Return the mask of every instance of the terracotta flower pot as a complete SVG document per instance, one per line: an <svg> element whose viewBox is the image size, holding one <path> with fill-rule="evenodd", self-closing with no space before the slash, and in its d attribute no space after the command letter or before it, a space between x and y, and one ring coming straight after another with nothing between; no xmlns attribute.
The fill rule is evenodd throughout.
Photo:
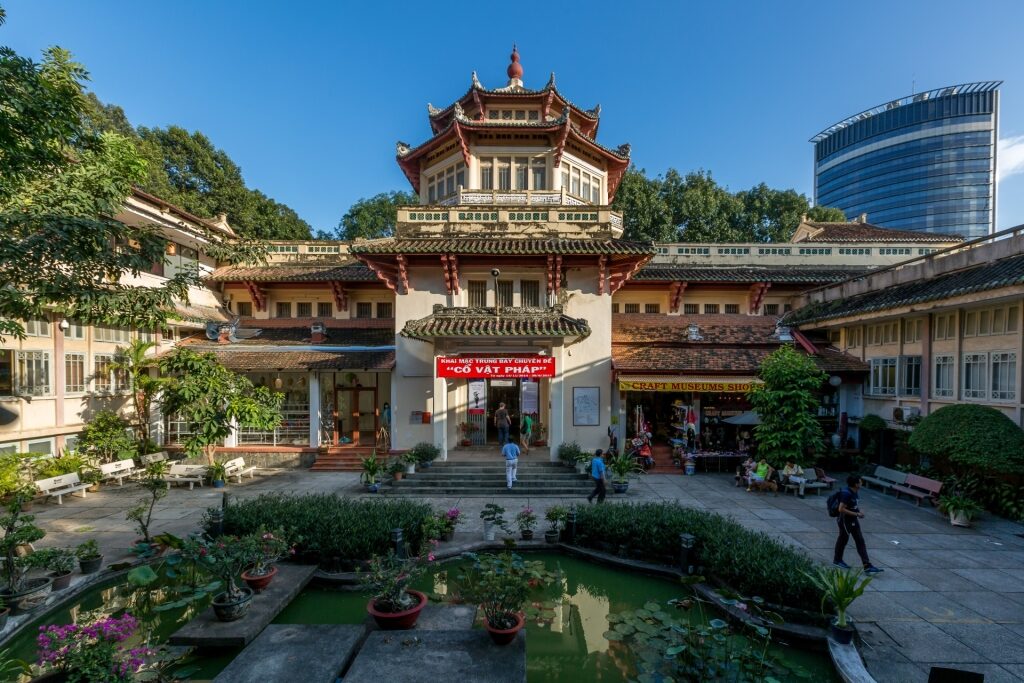
<svg viewBox="0 0 1024 683"><path fill-rule="evenodd" d="M509 644L516 638L516 634L524 627L524 617L522 613L515 613L516 623L512 628L506 629L495 629L485 620L484 625L493 642L497 645L505 645Z"/></svg>
<svg viewBox="0 0 1024 683"><path fill-rule="evenodd" d="M532 529L522 529L521 534L522 540L528 541L533 539L533 533L534 533Z"/></svg>
<svg viewBox="0 0 1024 683"><path fill-rule="evenodd" d="M11 611L11 615L23 614L34 610L44 604L51 591L53 578L47 577L43 578L28 579L24 583L21 591L16 593L5 590L0 592L0 596Z"/></svg>
<svg viewBox="0 0 1024 683"><path fill-rule="evenodd" d="M451 531L446 531L443 535L443 541L447 542L451 542L453 540L454 536L454 530L449 530Z"/></svg>
<svg viewBox="0 0 1024 683"><path fill-rule="evenodd" d="M398 471L394 472L392 476L393 476L394 481L401 481L404 475L404 471Z"/></svg>
<svg viewBox="0 0 1024 683"><path fill-rule="evenodd" d="M271 565L266 574L252 574L248 571L243 572L241 577L246 584L257 594L261 593L271 582L274 577L278 572L277 565Z"/></svg>
<svg viewBox="0 0 1024 683"><path fill-rule="evenodd" d="M82 574L91 574L100 570L103 560L103 556L92 558L79 560L80 569Z"/></svg>
<svg viewBox="0 0 1024 683"><path fill-rule="evenodd" d="M559 532L556 530L549 530L545 532L545 542L552 544L557 543L559 539Z"/></svg>
<svg viewBox="0 0 1024 683"><path fill-rule="evenodd" d="M413 607L400 612L381 612L375 608L375 600L371 599L367 605L367 612L372 616L379 627L383 630L404 630L412 628L418 619L420 613L427 603L427 596L421 592L409 589L405 592L416 598L419 602Z"/></svg>

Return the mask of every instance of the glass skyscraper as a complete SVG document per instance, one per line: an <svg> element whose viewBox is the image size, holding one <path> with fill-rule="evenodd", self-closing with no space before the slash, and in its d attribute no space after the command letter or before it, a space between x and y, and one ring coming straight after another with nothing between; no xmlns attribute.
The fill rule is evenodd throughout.
<svg viewBox="0 0 1024 683"><path fill-rule="evenodd" d="M869 223L895 229L962 235L967 238L980 237L995 231L995 207L999 80L951 86L894 100L836 123L812 138L815 157L815 204L840 208L850 220L865 212Z"/></svg>

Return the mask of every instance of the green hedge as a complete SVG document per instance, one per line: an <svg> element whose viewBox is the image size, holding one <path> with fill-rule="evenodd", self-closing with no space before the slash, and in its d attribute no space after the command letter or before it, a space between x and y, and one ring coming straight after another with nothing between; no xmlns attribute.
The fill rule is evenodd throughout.
<svg viewBox="0 0 1024 683"><path fill-rule="evenodd" d="M708 576L716 578L747 597L759 596L772 603L814 611L820 610L820 593L801 572L813 570L815 563L805 554L762 533L751 531L736 522L721 515L668 503L586 506L576 509L576 544L615 553L624 549L628 557L645 561L676 564L679 556L679 533L689 533L695 536L698 561Z"/></svg>
<svg viewBox="0 0 1024 683"><path fill-rule="evenodd" d="M331 571L355 569L376 554L385 554L390 547L391 530L400 527L415 552L422 542L422 522L433 513L429 505L405 500L369 500L349 499L330 494L313 494L298 496L268 494L235 503L225 508L224 533L235 535L252 533L263 527L270 529L283 528L288 540L295 540L297 560L317 564Z"/></svg>

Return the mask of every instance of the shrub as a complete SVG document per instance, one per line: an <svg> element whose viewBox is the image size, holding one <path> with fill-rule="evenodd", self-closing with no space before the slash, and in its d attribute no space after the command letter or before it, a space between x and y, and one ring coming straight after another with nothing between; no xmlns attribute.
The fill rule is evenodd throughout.
<svg viewBox="0 0 1024 683"><path fill-rule="evenodd" d="M945 406L924 417L911 434L909 443L915 449L933 456L945 456L951 462L986 474L1007 473L1019 473L1024 466L1024 431L1002 412L987 406L964 404Z"/></svg>
<svg viewBox="0 0 1024 683"><path fill-rule="evenodd" d="M557 450L558 459L565 464L572 466L579 460L585 459L586 455L578 443L574 441L570 442L564 442L560 444Z"/></svg>
<svg viewBox="0 0 1024 683"><path fill-rule="evenodd" d="M412 447L405 455L415 458L415 463L422 464L434 461L440 456L440 450L437 446L427 442L421 442Z"/></svg>
<svg viewBox="0 0 1024 683"><path fill-rule="evenodd" d="M809 610L819 609L821 594L804 574L813 571L815 565L807 555L762 533L751 531L734 521L718 514L667 503L648 503L607 506L579 507L576 512L576 543L582 546L614 552L624 549L628 556L647 561L676 564L679 552L679 534L688 533L694 535L698 562L708 574L744 595L757 596L788 606Z"/></svg>
<svg viewBox="0 0 1024 683"><path fill-rule="evenodd" d="M101 463L107 463L117 459L130 459L137 453L138 444L134 437L129 433L129 423L116 412L111 410L99 410L85 426L78 442L78 451L97 458Z"/></svg>
<svg viewBox="0 0 1024 683"><path fill-rule="evenodd" d="M239 535L255 533L261 528L283 528L284 536L295 543L296 554L299 558L333 571L356 568L376 555L386 555L391 547L391 529L401 528L413 551L418 552L423 538L422 529L424 521L433 514L429 505L412 501L370 501L344 498L331 494L313 494L298 496L269 494L235 503L224 509L224 534Z"/></svg>

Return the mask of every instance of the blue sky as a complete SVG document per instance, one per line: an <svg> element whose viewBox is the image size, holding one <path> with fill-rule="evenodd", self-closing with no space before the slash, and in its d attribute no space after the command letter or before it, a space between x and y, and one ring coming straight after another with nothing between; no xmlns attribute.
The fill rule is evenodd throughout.
<svg viewBox="0 0 1024 683"><path fill-rule="evenodd" d="M474 69L486 87L504 86L511 43L518 42L528 87L542 87L553 69L561 91L582 106L602 105L601 141L611 146L630 141L635 163L652 174L705 167L733 191L764 183L812 192L812 134L847 116L909 93L968 81L1003 80L1000 136L1003 142L998 228L1024 223L1024 61L1019 52L1024 3L1018 1L818 2L548 2L418 3L127 1L1 0L9 15L0 42L32 57L53 43L69 49L92 73L92 88L102 100L121 105L136 126L178 125L203 131L241 165L248 184L293 207L316 228L332 229L353 200L408 185L394 161L395 140L417 144L429 137L425 103L443 107L465 92Z"/></svg>

